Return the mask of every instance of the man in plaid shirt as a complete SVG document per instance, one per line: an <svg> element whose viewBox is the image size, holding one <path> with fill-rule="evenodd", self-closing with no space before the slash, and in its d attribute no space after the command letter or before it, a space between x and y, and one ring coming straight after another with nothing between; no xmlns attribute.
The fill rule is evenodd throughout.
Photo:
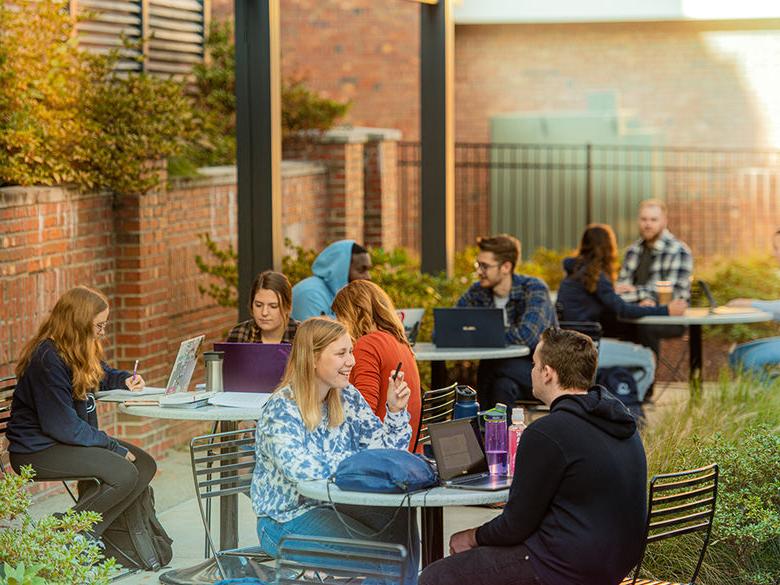
<svg viewBox="0 0 780 585"><path fill-rule="evenodd" d="M615 289L625 301L648 305L657 304L658 300L655 288L656 281L671 281L673 288L673 299L690 300L691 277L693 270L693 257L687 245L675 238L667 228L667 215L666 204L661 200L649 199L641 202L639 212L639 228L641 237L628 248L619 273ZM680 337L684 332L684 326L638 326L630 337L635 341L650 348L658 355L660 338Z"/></svg>
<svg viewBox="0 0 780 585"><path fill-rule="evenodd" d="M520 242L510 235L499 235L488 238L478 238L477 242L480 249L475 266L479 280L470 287L457 303L457 307L495 307L503 309L507 344L520 344L528 346L532 354L543 332L550 327L557 326L557 318L546 284L537 278L515 274L514 270L520 255ZM481 408L490 409L498 402L506 404L510 410L513 403L520 398L531 399L531 377L532 361L531 356L496 360L481 360L478 370L478 391Z"/></svg>

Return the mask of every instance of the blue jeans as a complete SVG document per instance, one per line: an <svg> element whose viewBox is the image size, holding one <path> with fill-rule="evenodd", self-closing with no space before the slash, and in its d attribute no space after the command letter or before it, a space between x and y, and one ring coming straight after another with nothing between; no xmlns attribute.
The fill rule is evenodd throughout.
<svg viewBox="0 0 780 585"><path fill-rule="evenodd" d="M780 337L771 337L740 344L733 349L729 356L729 366L735 371L742 369L757 376L764 378L772 374L771 370L780 367Z"/></svg>
<svg viewBox="0 0 780 585"><path fill-rule="evenodd" d="M408 553L408 563L406 567L404 585L415 585L417 581L420 555L420 542L416 519L416 510L412 510L410 515L406 507L401 508L396 515L397 508L389 508L365 506L337 505L338 512L331 507L321 507L315 508L296 518L284 523L277 522L268 517L258 517L257 530L261 548L271 556L277 557L279 543L284 536L291 534L309 536L318 536L382 542L404 545ZM373 534L382 529L379 534Z"/></svg>
<svg viewBox="0 0 780 585"><path fill-rule="evenodd" d="M533 365L531 357L520 357L522 358L488 359L480 360L477 375L477 385L478 399L481 409L485 410L493 408L498 401L508 406L508 416L510 416L513 403L519 399L532 399L531 386L531 372Z"/></svg>
<svg viewBox="0 0 780 585"><path fill-rule="evenodd" d="M622 366L630 370L637 383L638 396L639 400L643 400L649 388L653 384L656 366L655 357L651 349L634 343L608 338L602 338L599 343L599 352L598 365L602 368Z"/></svg>

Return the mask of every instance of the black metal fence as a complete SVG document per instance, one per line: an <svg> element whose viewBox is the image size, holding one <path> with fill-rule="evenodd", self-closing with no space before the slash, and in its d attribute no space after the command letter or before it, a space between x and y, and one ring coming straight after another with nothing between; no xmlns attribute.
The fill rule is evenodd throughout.
<svg viewBox="0 0 780 585"><path fill-rule="evenodd" d="M767 248L772 232L780 226L780 151L703 149L637 146L457 143L455 150L456 241L460 247L473 243L475 235L494 232L515 233L523 242L524 250L530 251L542 246L554 249L575 248L584 226L593 221L612 225L622 247L637 237L636 218L640 201L651 197L664 200L668 205L670 230L690 245L698 259L732 255ZM419 250L419 170L421 165L419 143L400 143L399 148L400 217L403 244Z"/></svg>

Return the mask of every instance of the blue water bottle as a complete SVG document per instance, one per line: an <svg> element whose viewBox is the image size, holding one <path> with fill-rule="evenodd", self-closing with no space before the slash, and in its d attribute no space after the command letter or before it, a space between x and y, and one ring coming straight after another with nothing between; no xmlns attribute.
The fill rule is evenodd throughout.
<svg viewBox="0 0 780 585"><path fill-rule="evenodd" d="M476 399L477 395L476 391L468 385L459 385L456 389L456 399L453 417L456 419L473 417L477 416L479 409L479 404Z"/></svg>

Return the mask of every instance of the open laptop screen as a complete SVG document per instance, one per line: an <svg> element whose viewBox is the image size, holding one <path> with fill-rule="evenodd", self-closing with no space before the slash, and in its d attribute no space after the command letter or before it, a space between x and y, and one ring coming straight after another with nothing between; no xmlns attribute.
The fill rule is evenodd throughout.
<svg viewBox="0 0 780 585"><path fill-rule="evenodd" d="M477 419L471 418L465 418L439 423L435 423L428 426L432 447L440 478L445 481L460 476L487 472L488 468L485 456L479 442L473 425Z"/></svg>

